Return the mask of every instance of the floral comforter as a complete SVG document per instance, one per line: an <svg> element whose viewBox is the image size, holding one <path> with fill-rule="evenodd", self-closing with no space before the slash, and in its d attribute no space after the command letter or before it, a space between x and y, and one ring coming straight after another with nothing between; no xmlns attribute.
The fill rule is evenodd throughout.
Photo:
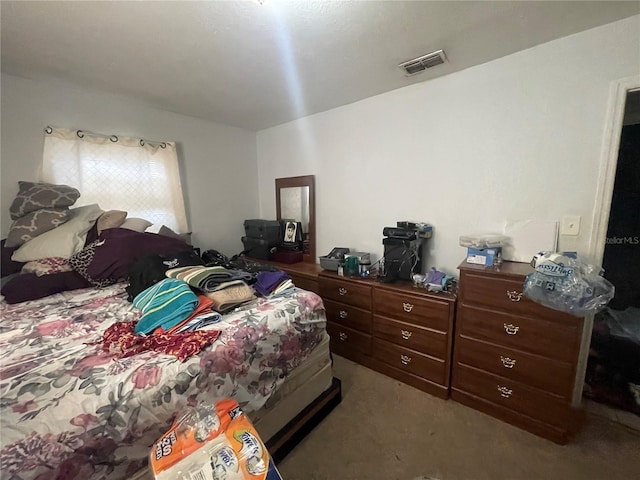
<svg viewBox="0 0 640 480"><path fill-rule="evenodd" d="M275 298L261 298L223 317L220 337L206 349L182 362L175 357L151 352L144 352L128 358L118 358L89 343L100 341L106 328L115 322L136 320L140 315L126 300L123 283L101 289L76 290L16 305L0 304L0 387L1 395L0 468L3 478L48 480L71 479L128 478L146 464L150 445L169 427L176 415L198 402L233 397L248 414L262 407L288 374L306 358L325 335L326 319L321 299L314 293L294 288Z"/></svg>

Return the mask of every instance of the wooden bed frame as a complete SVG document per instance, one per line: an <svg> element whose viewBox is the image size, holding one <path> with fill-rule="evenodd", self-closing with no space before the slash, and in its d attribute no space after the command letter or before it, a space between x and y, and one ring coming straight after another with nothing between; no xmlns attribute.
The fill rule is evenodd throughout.
<svg viewBox="0 0 640 480"><path fill-rule="evenodd" d="M321 394L269 440L266 443L267 448L276 464L277 465L296 446L300 443L305 436L309 433L340 403L342 398L341 387L341 382L338 378L333 377L332 384L326 391Z"/></svg>

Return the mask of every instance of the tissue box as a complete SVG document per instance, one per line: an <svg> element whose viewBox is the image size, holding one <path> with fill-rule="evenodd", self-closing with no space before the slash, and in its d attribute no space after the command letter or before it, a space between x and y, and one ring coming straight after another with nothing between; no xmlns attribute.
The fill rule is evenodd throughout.
<svg viewBox="0 0 640 480"><path fill-rule="evenodd" d="M502 248L492 248L480 249L469 247L467 250L467 257L466 262L469 263L486 266L492 266L501 262L502 252Z"/></svg>

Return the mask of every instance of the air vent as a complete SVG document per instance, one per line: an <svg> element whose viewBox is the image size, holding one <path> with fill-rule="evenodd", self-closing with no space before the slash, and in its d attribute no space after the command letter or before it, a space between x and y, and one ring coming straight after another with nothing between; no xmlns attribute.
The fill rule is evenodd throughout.
<svg viewBox="0 0 640 480"><path fill-rule="evenodd" d="M433 52L399 64L398 67L405 71L406 76L411 76L419 73L429 68L445 63L447 57L442 49L437 51Z"/></svg>

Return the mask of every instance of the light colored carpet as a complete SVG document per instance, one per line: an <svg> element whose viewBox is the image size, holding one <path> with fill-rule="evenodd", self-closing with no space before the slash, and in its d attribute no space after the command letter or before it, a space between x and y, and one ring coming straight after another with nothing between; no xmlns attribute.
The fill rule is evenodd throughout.
<svg viewBox="0 0 640 480"><path fill-rule="evenodd" d="M588 480L608 480L640 478L640 433L597 416L588 416L584 427L570 444L562 447L450 400L444 401L335 355L334 375L342 380L343 402L295 448L278 466L284 480L409 480L423 477L444 480L533 480L537 479Z"/></svg>

